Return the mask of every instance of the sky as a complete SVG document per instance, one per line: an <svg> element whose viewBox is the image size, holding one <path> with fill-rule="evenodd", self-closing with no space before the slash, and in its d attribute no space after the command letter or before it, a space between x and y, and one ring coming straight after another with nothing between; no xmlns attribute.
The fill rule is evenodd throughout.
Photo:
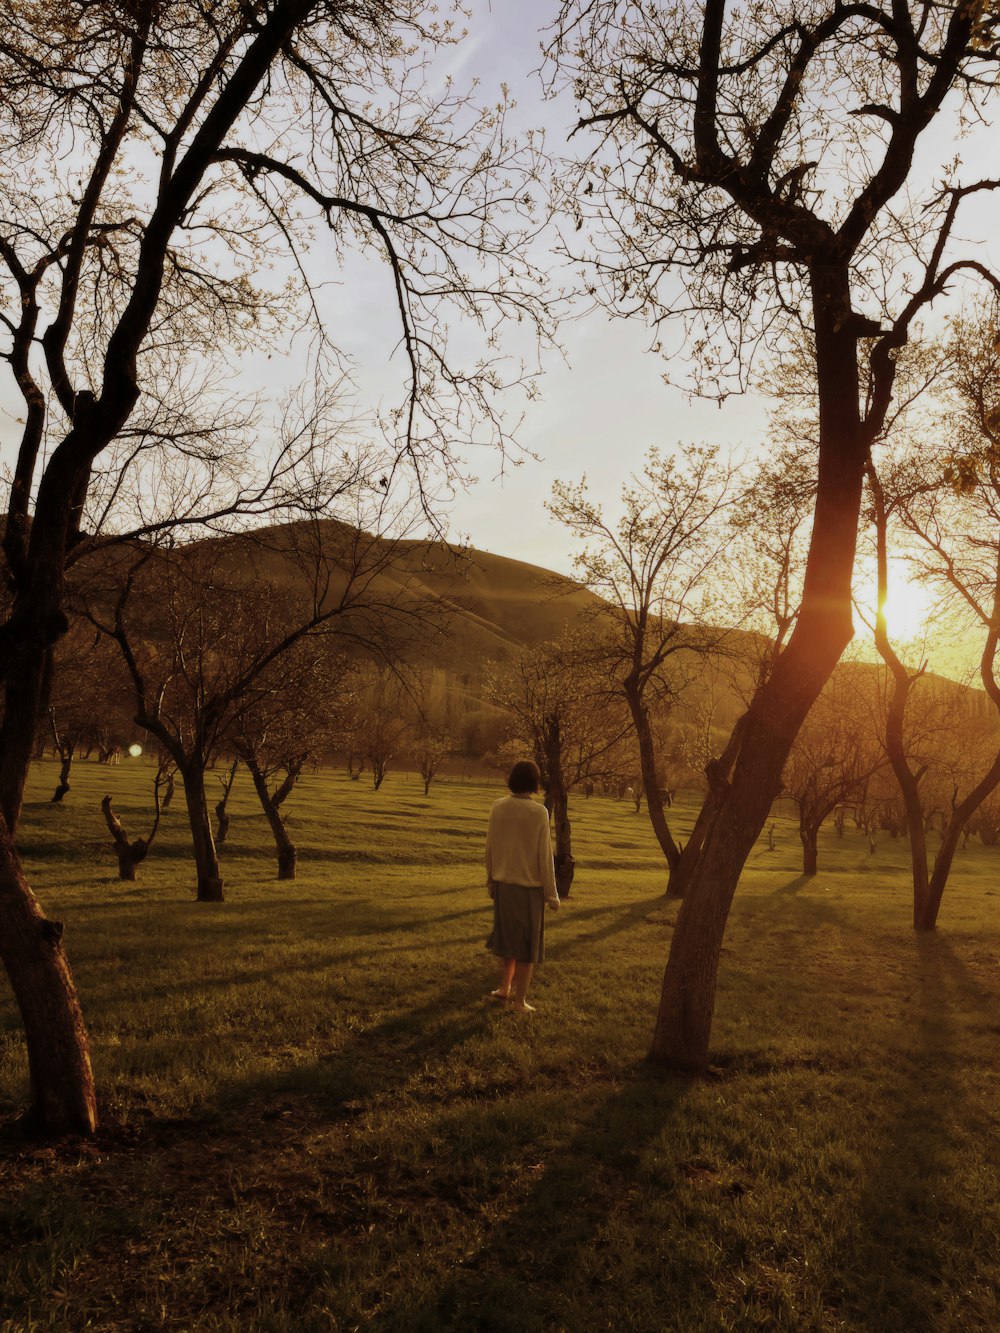
<svg viewBox="0 0 1000 1333"><path fill-rule="evenodd" d="M681 380L684 366L670 366L647 350L651 337L640 321L624 321L595 309L563 325L560 351L546 353L537 401L512 400L512 413L524 412L517 439L525 451L522 464L501 469L499 456L486 449L460 449L478 481L456 496L448 514L451 535L466 538L479 548L569 573L573 544L544 507L555 480L574 481L585 473L593 489L611 508L623 482L640 468L650 446L668 451L681 443L709 443L751 454L767 444L768 404L758 396L730 397L722 408L664 383L664 373ZM473 0L468 37L459 46L439 51L436 73L451 76L459 88L478 80L477 94L483 102L494 101L503 82L518 102L514 125L544 127L551 153L561 152L579 113L570 95L544 100L538 70L541 60L541 27L556 15L557 0ZM333 336L352 356L359 408L396 402L403 358L389 356L399 337L391 275L383 261L351 259L343 271L324 271L322 300ZM246 383L288 389L302 376L300 351L247 357L240 371ZM966 224L973 233L988 236L997 232L988 197L982 198L979 222L973 211ZM980 155L988 171L997 154L991 135L961 146L967 158ZM0 393L0 441L15 439L18 407L6 414ZM955 147L945 139L927 146L927 163L948 155ZM313 254L321 257L323 241L318 235ZM568 281L566 271L553 281Z"/></svg>
<svg viewBox="0 0 1000 1333"><path fill-rule="evenodd" d="M480 480L456 498L450 512L451 532L469 537L474 546L566 572L571 569L572 540L547 514L544 503L556 479L572 481L584 474L610 509L627 475L639 470L651 445L667 451L681 443L709 443L751 454L767 446L768 403L759 396L730 397L722 407L664 383L664 372L682 380L684 367L670 366L648 350L651 335L639 320L620 320L598 310L564 325L561 334L562 355L548 355L537 401L526 404L518 439L531 458L499 475L497 458L473 454L469 464ZM550 152L562 152L579 113L570 95L544 101L538 70L541 60L541 27L555 15L556 0L476 0L466 42L448 57L448 69L458 83L475 78L486 101L503 80L519 103L517 115L523 125L544 125ZM970 173L999 174L994 137L985 128L956 145L953 121L942 121L923 148L914 169L916 179L929 178L938 163L960 150ZM988 195L963 212L963 226L970 234L989 237L997 232Z"/></svg>
<svg viewBox="0 0 1000 1333"><path fill-rule="evenodd" d="M573 547L564 529L547 515L545 504L555 480L575 481L585 474L594 492L612 501L630 474L639 470L652 445L668 451L681 443L712 443L737 448L756 446L766 433L767 404L752 396L729 400L723 408L663 383L668 366L648 349L652 336L640 320L622 320L595 309L562 325L559 350L544 355L537 402L512 402L513 411L525 413L516 438L524 451L521 464L510 466L485 450L465 453L477 482L456 496L449 513L451 535L470 538L473 547L570 573ZM473 5L466 41L447 57L447 70L459 85L476 79L483 101L489 102L503 81L518 104L512 120L517 125L544 126L550 152L563 152L579 112L571 96L544 99L540 75L542 26L556 15L555 0L479 0ZM574 276L565 270L554 279L569 282ZM376 289L385 276L375 274L371 279Z"/></svg>

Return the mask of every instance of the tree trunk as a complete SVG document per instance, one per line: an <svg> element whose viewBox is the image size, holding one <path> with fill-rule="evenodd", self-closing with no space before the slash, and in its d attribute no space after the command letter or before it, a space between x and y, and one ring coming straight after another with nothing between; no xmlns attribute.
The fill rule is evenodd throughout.
<svg viewBox="0 0 1000 1333"><path fill-rule="evenodd" d="M135 882L137 865L145 858L157 831L159 820L159 807L157 790L157 809L152 830L148 838L140 838L131 843L122 822L113 812L110 795L106 795L101 802L101 809L113 840L119 868L119 881Z"/></svg>
<svg viewBox="0 0 1000 1333"><path fill-rule="evenodd" d="M77 463L53 456L37 496L28 549L9 620L0 630L0 676L4 680L5 705L0 734L0 951L23 1019L32 1089L31 1121L45 1134L93 1133L98 1119L87 1035L58 924L47 920L27 884L13 842L22 806L24 786L35 742L38 721L46 709L50 690L53 645L68 627L62 608L63 572L68 540L80 517L72 498L80 494L82 472Z"/></svg>
<svg viewBox="0 0 1000 1333"><path fill-rule="evenodd" d="M223 795L215 807L218 826L216 840L217 847L221 847L225 842L231 821L227 808L239 763L239 758L237 757L227 771L226 777L222 779Z"/></svg>
<svg viewBox="0 0 1000 1333"><path fill-rule="evenodd" d="M279 804L275 802L270 791L267 778L256 759L247 753L244 759L274 839L277 854L278 880L294 880L296 876L297 850L289 837L280 811Z"/></svg>
<svg viewBox="0 0 1000 1333"><path fill-rule="evenodd" d="M551 805L550 809L553 820L555 844L554 857L556 884L560 898L568 898L575 874L575 862L572 854L571 825L568 815L568 794L563 786L559 785L555 790L550 790Z"/></svg>
<svg viewBox="0 0 1000 1333"><path fill-rule="evenodd" d="M137 879L136 862L132 857L130 849L126 849L116 846L116 852L118 863L119 881L126 882L133 882Z"/></svg>
<svg viewBox="0 0 1000 1333"><path fill-rule="evenodd" d="M197 876L197 901L220 902L224 900L223 886L212 829L205 787L205 770L203 764L188 762L181 771L192 837Z"/></svg>
<svg viewBox="0 0 1000 1333"><path fill-rule="evenodd" d="M818 827L808 823L800 826L799 831L803 849L803 874L810 877L815 876L818 870Z"/></svg>
<svg viewBox="0 0 1000 1333"><path fill-rule="evenodd" d="M32 1097L28 1120L32 1127L50 1135L94 1133L97 1122L96 1103L87 1035L61 939L62 925L45 918L24 877L22 867L5 825L0 821L0 950L22 1017L26 1037Z"/></svg>
<svg viewBox="0 0 1000 1333"><path fill-rule="evenodd" d="M655 755L655 749L647 710L636 685L626 684L625 694L636 730L639 749L642 780L649 819L658 843L672 872L680 860L681 852L670 831L666 818L662 793Z"/></svg>
<svg viewBox="0 0 1000 1333"><path fill-rule="evenodd" d="M73 749L63 750L58 784L51 798L51 803L60 803L70 790L69 776L71 771L73 760Z"/></svg>
<svg viewBox="0 0 1000 1333"><path fill-rule="evenodd" d="M991 767L972 791L959 803L953 807L951 818L943 829L941 845L936 856L923 901L914 905L914 928L920 930L935 930L943 894L960 838L964 849L968 836L969 822L983 803L1000 784L1000 753L998 753Z"/></svg>
<svg viewBox="0 0 1000 1333"><path fill-rule="evenodd" d="M699 1071L707 1067L719 961L729 911L743 867L781 789L782 771L797 732L852 636L852 577L867 444L861 431L856 339L843 325L851 304L846 266L816 267L812 277L820 419L820 446L816 504L799 620L771 675L756 692L745 720L731 782L726 782L681 906L671 943L651 1049L651 1060L669 1067Z"/></svg>

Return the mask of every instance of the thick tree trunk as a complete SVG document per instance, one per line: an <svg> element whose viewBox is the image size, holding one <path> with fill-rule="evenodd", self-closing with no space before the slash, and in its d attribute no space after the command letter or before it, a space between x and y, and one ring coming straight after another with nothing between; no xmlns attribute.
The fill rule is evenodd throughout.
<svg viewBox="0 0 1000 1333"><path fill-rule="evenodd" d="M96 1103L87 1035L57 923L48 921L26 882L13 842L23 802L24 786L34 746L38 721L47 706L51 683L52 647L67 627L61 607L66 546L80 518L75 498L81 494L87 472L67 455L65 440L54 453L39 489L26 550L18 553L18 584L10 618L0 631L0 676L4 681L5 705L0 735L0 955L10 978L24 1024L33 1099L31 1121L47 1134L92 1133L96 1125ZM80 423L87 414L81 406Z"/></svg>
<svg viewBox="0 0 1000 1333"><path fill-rule="evenodd" d="M803 849L803 875L811 877L818 873L818 827L812 824L800 825L799 831Z"/></svg>
<svg viewBox="0 0 1000 1333"><path fill-rule="evenodd" d="M718 804L679 912L668 956L650 1058L664 1066L697 1071L707 1067L719 961L729 911L742 870L779 792L783 767L801 725L852 636L852 576L867 449L860 426L856 339L843 326L851 304L846 266L815 269L812 275L820 413L820 454L814 520L799 620L769 679L758 688L744 722L731 782L720 776Z"/></svg>
<svg viewBox="0 0 1000 1333"><path fill-rule="evenodd" d="M134 882L137 877L137 862L133 857L130 849L126 849L116 846L116 854L118 863L119 881L124 882Z"/></svg>
<svg viewBox="0 0 1000 1333"><path fill-rule="evenodd" d="M29 1123L42 1132L53 1135L93 1133L97 1123L96 1103L87 1036L61 939L62 925L46 918L26 882L20 862L5 825L0 822L0 950L22 1017L26 1037L32 1096Z"/></svg>
<svg viewBox="0 0 1000 1333"><path fill-rule="evenodd" d="M24 788L32 752L37 719L43 711L46 703L42 690L44 674L43 651L36 659L34 672L29 662L19 662L16 671L6 682L3 723L0 732L0 811L11 833L15 833L22 809ZM14 631L14 624L13 617L8 626Z"/></svg>
<svg viewBox="0 0 1000 1333"><path fill-rule="evenodd" d="M205 787L205 765L187 763L181 772L192 837L197 876L197 901L220 902L224 900L223 885L212 829Z"/></svg>

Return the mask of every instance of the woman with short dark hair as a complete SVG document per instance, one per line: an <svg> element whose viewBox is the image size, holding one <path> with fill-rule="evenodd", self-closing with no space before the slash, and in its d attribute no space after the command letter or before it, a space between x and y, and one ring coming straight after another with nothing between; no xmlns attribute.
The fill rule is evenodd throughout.
<svg viewBox="0 0 1000 1333"><path fill-rule="evenodd" d="M539 767L527 760L515 763L507 779L511 795L499 799L491 808L486 847L487 888L494 903L493 927L486 944L502 961L501 983L492 996L510 1005L517 1012L533 1012L526 998L534 968L544 957L544 917L546 903L555 910L561 903L556 890L548 813L543 805L531 799L540 787Z"/></svg>

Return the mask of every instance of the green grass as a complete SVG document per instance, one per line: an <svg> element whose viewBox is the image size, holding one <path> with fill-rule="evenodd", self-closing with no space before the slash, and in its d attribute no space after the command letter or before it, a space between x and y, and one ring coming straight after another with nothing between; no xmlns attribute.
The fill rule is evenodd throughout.
<svg viewBox="0 0 1000 1333"><path fill-rule="evenodd" d="M78 765L65 806L49 805L54 766L33 772L21 840L32 882L50 915L60 917L91 1032L103 1123L97 1140L50 1147L19 1140L13 1118L26 1097L24 1051L12 1000L0 996L0 1329L196 1330L995 1329L1000 1326L1000 1177L995 1166L1000 1097L999 854L973 845L959 858L934 938L912 935L905 844L885 842L872 857L860 833L821 839L819 876L802 881L795 828L779 816L775 851L760 843L749 864L727 934L713 1042L714 1075L701 1081L659 1077L644 1064L675 908L662 899L664 872L644 816L602 797L573 805L578 874L571 902L547 925L547 959L531 992L539 1012L528 1020L499 1012L484 999L494 977L483 943L490 913L480 870L485 817L498 785L439 783L426 799L416 778L392 774L379 794L334 772L306 778L290 803L301 878L277 883L266 828L246 782L236 787L222 905L196 904L182 808L174 808L136 885L119 885L97 802L107 789L133 836L146 824L146 769ZM678 811L682 837L694 809Z"/></svg>

